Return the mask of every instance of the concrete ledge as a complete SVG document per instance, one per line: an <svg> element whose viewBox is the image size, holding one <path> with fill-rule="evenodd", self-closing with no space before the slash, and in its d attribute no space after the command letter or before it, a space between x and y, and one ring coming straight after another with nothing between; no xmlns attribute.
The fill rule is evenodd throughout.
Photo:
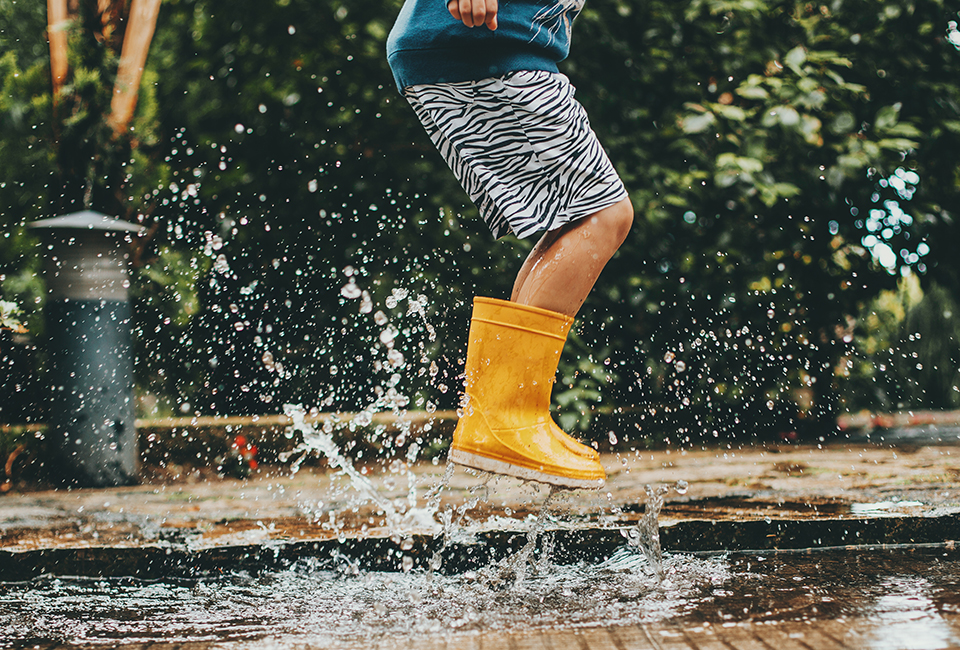
<svg viewBox="0 0 960 650"><path fill-rule="evenodd" d="M642 451L622 456L604 455L609 478L604 490L561 493L550 504L555 563L600 562L628 542L623 534L643 517L647 485L668 486L683 478L688 484L683 494L670 491L660 515L660 540L663 550L675 553L712 553L730 551L790 551L828 547L945 544L960 539L960 454L955 446L889 447L848 443L844 446ZM268 569L311 558L323 563L342 557L367 569L401 571L405 555L415 567L424 567L442 541L424 533L402 541L372 505L363 501L337 473L302 467L298 475L262 472L246 480L197 480L111 489L9 493L0 498L0 581L25 580L39 575L132 576L148 578ZM545 501L547 491L509 479L492 479L478 505L478 477L457 469L443 493L441 510L466 508L465 526L474 532L475 543L455 543L443 550L444 572L465 571L520 548ZM406 468L361 467L382 496L406 511L412 479L419 498L443 476L444 466L427 462Z"/></svg>
<svg viewBox="0 0 960 650"><path fill-rule="evenodd" d="M314 559L326 564L347 558L365 570L403 571L403 559L408 556L416 569L426 569L432 556L442 545L441 538L415 534L398 545L396 537L375 537L336 539L221 546L193 550L169 545L148 545L133 547L48 548L31 551L0 551L0 581L23 581L42 575L139 578L192 577L235 571L258 572L286 567L298 560ZM749 521L684 521L660 528L661 549L674 553L706 553L760 551L793 551L818 548L938 545L952 548L960 537L960 513L934 517L895 517L868 519ZM545 531L552 539L554 564L601 563L626 544L625 528L587 528L577 530L555 529ZM476 544L451 544L442 550L442 572L457 573L477 569L520 550L527 541L526 531L499 531L476 534Z"/></svg>

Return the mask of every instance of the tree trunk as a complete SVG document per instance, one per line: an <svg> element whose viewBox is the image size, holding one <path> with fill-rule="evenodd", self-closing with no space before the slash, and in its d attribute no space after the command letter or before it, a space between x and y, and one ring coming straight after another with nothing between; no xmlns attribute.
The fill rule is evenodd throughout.
<svg viewBox="0 0 960 650"><path fill-rule="evenodd" d="M161 0L133 0L123 40L123 45L111 105L111 113L108 119L108 124L113 130L115 135L119 135L127 129L132 118L137 101L140 81L155 28Z"/></svg>
<svg viewBox="0 0 960 650"><path fill-rule="evenodd" d="M51 71L53 93L52 94L54 105L56 105L60 90L65 82L68 71L68 47L67 30L69 19L67 0L48 0L48 36L50 49Z"/></svg>

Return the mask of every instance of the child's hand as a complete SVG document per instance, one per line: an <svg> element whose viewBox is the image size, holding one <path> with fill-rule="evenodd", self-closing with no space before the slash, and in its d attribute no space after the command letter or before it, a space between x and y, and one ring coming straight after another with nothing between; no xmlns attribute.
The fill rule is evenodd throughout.
<svg viewBox="0 0 960 650"><path fill-rule="evenodd" d="M456 20L460 20L468 27L484 25L492 31L497 29L498 0L448 0L448 10Z"/></svg>

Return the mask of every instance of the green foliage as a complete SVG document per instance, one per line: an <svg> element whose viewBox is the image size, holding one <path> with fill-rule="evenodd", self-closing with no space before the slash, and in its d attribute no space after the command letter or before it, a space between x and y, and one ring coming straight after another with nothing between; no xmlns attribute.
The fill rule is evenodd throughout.
<svg viewBox="0 0 960 650"><path fill-rule="evenodd" d="M896 291L885 291L872 300L857 327L857 351L845 363L850 378L846 398L851 409L893 410L934 408L953 409L960 407L960 306L954 297L940 285L934 284L923 292L916 276L909 275L901 280Z"/></svg>
<svg viewBox="0 0 960 650"><path fill-rule="evenodd" d="M942 124L958 116L960 56L943 35L949 16L942 1L895 3L896 11L879 13L868 3L846 1L823 5L794 2L694 2L683 4L652 2L637 7L590 5L575 33L575 54L567 68L598 131L627 182L640 218L633 235L600 282L607 304L594 300L598 313L615 312L623 333L596 332L598 342L619 338L621 355L641 386L627 385L623 398L636 404L679 405L696 416L701 435L714 427L742 436L742 431L785 430L830 419L845 380L841 365L852 350L851 324L869 298L894 284L896 267L911 264L920 272L939 274L950 257L931 235L951 227L954 215L942 207L956 204L956 166L945 159L960 143L953 135L944 142ZM919 186L888 178L915 180L910 171L920 177ZM940 102L922 101L922 96L945 98ZM904 35L926 33L926 40Z"/></svg>
<svg viewBox="0 0 960 650"><path fill-rule="evenodd" d="M16 303L0 300L0 329L8 329L21 333L27 332L20 321L21 311Z"/></svg>
<svg viewBox="0 0 960 650"><path fill-rule="evenodd" d="M166 175L165 165L157 160L155 73L146 73L132 129L118 138L107 125L118 53L94 37L88 25L90 8L85 2L69 33L69 76L54 102L45 33L45 12L34 3L13 3L0 6L0 34L11 47L0 59L0 130L0 221L5 236L0 240L0 290L32 308L42 305L44 294L36 239L26 229L27 222L88 208L133 221L146 221ZM30 310L31 331L41 331L38 312ZM139 264L141 250L134 261Z"/></svg>
<svg viewBox="0 0 960 650"><path fill-rule="evenodd" d="M560 426L567 430L588 431L597 410L601 405L605 386L621 379L611 369L610 349L591 350L577 332L571 332L564 353L568 360L564 365L561 373L559 386L554 390L555 415ZM595 358L602 358L603 362L598 362Z"/></svg>
<svg viewBox="0 0 960 650"><path fill-rule="evenodd" d="M32 332L39 329L39 315L34 309L42 300L44 286L37 280L41 259L33 253L35 241L25 230L25 224L45 214L46 181L51 175L53 154L43 136L44 122L49 122L49 77L43 64L37 62L27 70L21 69L13 50L0 56L0 133L4 134L0 141L0 222L3 232L0 242L0 294L13 299L27 310L28 327Z"/></svg>
<svg viewBox="0 0 960 650"><path fill-rule="evenodd" d="M152 224L150 244L135 250L139 384L178 413L260 414L292 401L324 409L391 408L455 405L472 295L504 296L531 242L493 241L397 91L384 60L384 41L400 0L284 0L266 5L250 0L168 0L163 6L131 138L111 143L101 127L115 64L110 51L77 33L72 43L79 63L62 106L63 131L54 134L45 60L21 37L1 60L0 208L11 236L0 240L3 287L38 270L22 225L26 219L79 202ZM955 16L942 0L836 0L822 5L786 0L652 0L646 3L590 2L575 26L573 55L563 66L631 193L638 217L633 233L582 311L578 331L562 361L557 396L563 425L587 429L599 406L652 413L645 421L662 429L682 415L684 443L715 434L761 435L829 421L846 391L845 407L875 403L858 382L877 351L863 333L874 299L894 290L903 267L957 299L960 283L952 255L960 175L954 154L960 145L960 59ZM37 10L18 3L26 22L35 25ZM0 10L0 34L16 23Z"/></svg>

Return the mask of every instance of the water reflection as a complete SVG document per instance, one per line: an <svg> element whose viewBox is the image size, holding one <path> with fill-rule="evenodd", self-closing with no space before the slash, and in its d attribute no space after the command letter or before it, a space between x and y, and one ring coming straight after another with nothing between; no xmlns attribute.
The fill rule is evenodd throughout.
<svg viewBox="0 0 960 650"><path fill-rule="evenodd" d="M874 606L868 615L882 624L877 634L868 641L872 648L898 648L903 650L918 649L931 650L955 647L960 643L960 637L940 613L940 606L936 600L937 586L928 579L920 576L894 576L882 581L881 587L888 592L876 599Z"/></svg>
<svg viewBox="0 0 960 650"><path fill-rule="evenodd" d="M870 648L945 648L960 645L960 552L950 549L844 550L772 555L741 554L715 557L665 556L662 583L638 550L626 548L600 565L556 566L544 555L529 564L522 581L503 571L504 562L457 575L369 572L347 560L301 562L285 570L187 580L155 581L40 578L29 582L0 584L0 637L22 645L47 641L65 643L218 641L234 647L251 647L269 638L276 647L361 645L381 639L539 629L581 629L600 626L663 625L661 631L710 627L731 631L753 625L804 624L809 644L817 634L828 636L839 644Z"/></svg>
<svg viewBox="0 0 960 650"><path fill-rule="evenodd" d="M683 615L695 604L713 599L709 586L726 580L726 560L673 557L665 562L666 579L661 583L644 570L645 558L627 550L601 565L556 567L544 562L530 567L521 583L495 565L479 571L450 576L410 573L365 572L346 560L329 567L303 563L284 571L256 575L238 574L211 579L149 582L127 579L111 580L42 578L26 583L4 585L0 591L0 633L11 640L75 643L112 641L145 642L237 641L268 636L278 640L318 643L335 640L364 641L388 635L398 637L443 632L525 629L542 627L596 625L598 621L647 622Z"/></svg>

